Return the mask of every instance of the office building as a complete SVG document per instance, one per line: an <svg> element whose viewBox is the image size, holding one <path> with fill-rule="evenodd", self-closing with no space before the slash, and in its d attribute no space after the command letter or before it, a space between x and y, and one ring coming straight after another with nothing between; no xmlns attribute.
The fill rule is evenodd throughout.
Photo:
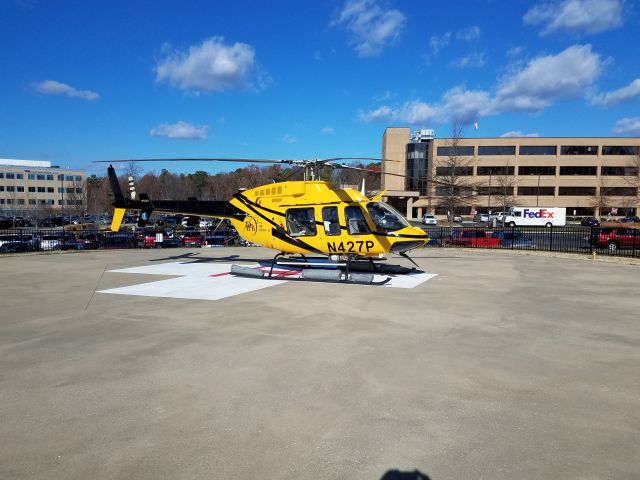
<svg viewBox="0 0 640 480"><path fill-rule="evenodd" d="M603 137L579 138L530 137L510 138L437 138L433 130L419 130L411 134L409 128L387 128L382 138L382 157L393 161L383 163L382 187L387 190L386 200L411 218L420 218L423 213L468 215L478 212L499 211L512 206L566 207L568 216L616 217L626 215L638 215L640 208L640 138L609 138Z"/></svg>
<svg viewBox="0 0 640 480"><path fill-rule="evenodd" d="M76 211L81 210L86 203L86 176L83 170L68 170L53 166L47 161L0 159L0 213L7 213L33 210L37 208L43 208L61 212L67 209Z"/></svg>

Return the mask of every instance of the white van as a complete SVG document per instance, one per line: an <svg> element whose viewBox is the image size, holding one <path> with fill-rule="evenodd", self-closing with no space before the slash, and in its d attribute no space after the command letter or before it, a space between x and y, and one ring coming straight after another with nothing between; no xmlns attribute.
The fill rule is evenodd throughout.
<svg viewBox="0 0 640 480"><path fill-rule="evenodd" d="M532 207L512 207L509 211L504 220L504 224L511 227L516 226L544 226L548 227L555 226L566 226L566 208Z"/></svg>

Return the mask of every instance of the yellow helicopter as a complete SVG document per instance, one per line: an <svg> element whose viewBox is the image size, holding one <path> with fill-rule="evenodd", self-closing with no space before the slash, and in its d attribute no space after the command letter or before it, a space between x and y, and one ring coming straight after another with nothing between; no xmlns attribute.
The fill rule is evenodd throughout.
<svg viewBox="0 0 640 480"><path fill-rule="evenodd" d="M326 167L366 171L370 170L333 162L340 160L377 160L369 157L341 157L319 160L269 160L216 158L200 159L153 159L135 160L146 162L169 161L214 161L295 165L304 170L304 180L279 182L237 192L230 201L182 200L153 200L143 193L136 200L134 192L129 199L123 195L113 164L108 167L108 175L114 198L114 212L111 230L118 231L126 210L139 210L138 227L144 227L153 211L203 217L211 217L230 220L240 236L247 241L278 251L271 268L282 255L300 254L306 260L305 255L314 254L327 257L332 261L346 261L347 273L338 279L349 281L350 276L348 272L351 262L360 259L368 260L375 269L374 259L383 258L385 254L399 254L414 263L407 255L408 251L424 246L430 241L424 230L413 226L394 208L380 201L384 191L368 199L363 192L347 188L341 190L329 182L317 180L320 169ZM110 163L128 162L132 160L117 160Z"/></svg>

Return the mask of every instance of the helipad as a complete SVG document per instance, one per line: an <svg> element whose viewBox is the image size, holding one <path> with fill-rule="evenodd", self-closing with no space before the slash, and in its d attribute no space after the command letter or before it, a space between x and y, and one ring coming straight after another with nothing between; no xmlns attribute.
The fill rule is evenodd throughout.
<svg viewBox="0 0 640 480"><path fill-rule="evenodd" d="M468 478L636 478L639 473L640 326L638 320L640 267L588 260L447 249L423 249L413 256L428 277L408 288L277 281L265 288L242 283L241 291L223 293L229 264L260 265L274 253L258 248L243 249L118 251L1 257L0 376L0 478L20 479L155 478L200 478L381 479L388 471L419 472L432 480Z"/></svg>

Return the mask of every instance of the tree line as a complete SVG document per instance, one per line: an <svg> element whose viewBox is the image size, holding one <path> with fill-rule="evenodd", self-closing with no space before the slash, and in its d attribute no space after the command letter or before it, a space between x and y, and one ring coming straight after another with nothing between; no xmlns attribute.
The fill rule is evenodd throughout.
<svg viewBox="0 0 640 480"><path fill-rule="evenodd" d="M123 193L128 191L128 178L133 176L136 192L145 193L152 199L161 199L184 200L191 198L202 200L228 200L241 189L247 189L276 182L290 180L302 180L304 174L302 169L298 167L283 168L280 164L263 167L252 165L227 172L213 174L200 170L193 173L173 173L166 169L159 171L143 172L138 163L128 164L119 178ZM321 180L331 181L338 186L350 186L359 188L364 178L367 191L380 190L380 163L366 164L355 162L349 166L366 169L366 171L324 168L321 173ZM87 213L100 214L110 212L112 199L111 189L107 176L98 176L94 174L87 178L86 209Z"/></svg>

